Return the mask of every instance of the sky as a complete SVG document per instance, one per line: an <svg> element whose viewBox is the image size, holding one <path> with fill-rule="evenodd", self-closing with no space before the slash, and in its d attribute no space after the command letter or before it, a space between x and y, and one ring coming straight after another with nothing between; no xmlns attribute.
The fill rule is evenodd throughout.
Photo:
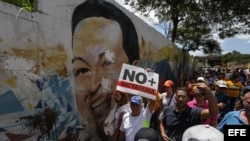
<svg viewBox="0 0 250 141"><path fill-rule="evenodd" d="M223 40L219 39L216 35L214 35L214 39L217 39L221 46L222 52L222 54L225 54L234 51L234 50L241 53L242 54L250 54L250 35L238 35L232 38L227 38ZM137 16L143 20L148 24L164 35L164 30L160 27L158 25L158 19L153 16L154 14L155 13L151 12L151 16L148 18L145 17L139 14L129 6L128 5L124 5L124 0L114 0L123 6L131 12L135 13L136 15ZM190 51L190 55L197 56L204 56L204 54L200 51L198 51L194 52Z"/></svg>

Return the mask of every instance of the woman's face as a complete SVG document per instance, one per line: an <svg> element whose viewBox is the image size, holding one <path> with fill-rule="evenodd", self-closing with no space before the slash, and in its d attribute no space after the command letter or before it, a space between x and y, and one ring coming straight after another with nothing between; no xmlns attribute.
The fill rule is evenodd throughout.
<svg viewBox="0 0 250 141"><path fill-rule="evenodd" d="M87 121L90 126L99 130L103 129L104 120L106 119L113 106L114 102L112 94L119 76L120 70L123 63L128 63L128 59L122 47L122 33L120 27L118 23L104 18L99 18L91 17L93 18L88 18L80 22L75 29L75 33L73 39L73 72L75 80L76 92L76 104L79 111L83 119Z"/></svg>
<svg viewBox="0 0 250 141"><path fill-rule="evenodd" d="M203 103L205 100L205 96L199 92L194 92L194 97L198 104L199 103Z"/></svg>
<svg viewBox="0 0 250 141"><path fill-rule="evenodd" d="M114 98L117 103L121 100L122 96L120 92L115 92L114 94Z"/></svg>

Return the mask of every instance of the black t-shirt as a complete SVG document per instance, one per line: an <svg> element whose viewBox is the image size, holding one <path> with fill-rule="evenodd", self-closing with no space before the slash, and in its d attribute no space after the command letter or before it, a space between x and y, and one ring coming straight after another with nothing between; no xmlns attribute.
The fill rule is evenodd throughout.
<svg viewBox="0 0 250 141"><path fill-rule="evenodd" d="M166 128L167 136L174 141L180 141L182 140L182 136L185 130L191 126L201 124L201 121L200 114L202 110L202 108L191 108L187 106L185 110L181 113L179 113L175 110L175 106L170 106L166 108L163 111L161 119L162 119L162 122L166 124Z"/></svg>

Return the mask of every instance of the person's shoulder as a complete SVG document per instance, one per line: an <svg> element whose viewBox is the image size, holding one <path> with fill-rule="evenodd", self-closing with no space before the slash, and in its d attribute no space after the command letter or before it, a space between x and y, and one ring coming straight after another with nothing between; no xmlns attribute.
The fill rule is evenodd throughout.
<svg viewBox="0 0 250 141"><path fill-rule="evenodd" d="M123 116L123 118L128 118L130 116L130 112L126 112Z"/></svg>
<svg viewBox="0 0 250 141"><path fill-rule="evenodd" d="M243 110L238 110L236 111L229 111L225 116L225 118L231 117L235 116L233 117L237 117L240 116L240 112Z"/></svg>
<svg viewBox="0 0 250 141"><path fill-rule="evenodd" d="M165 92L163 93L161 93L161 97L166 96L167 93Z"/></svg>
<svg viewBox="0 0 250 141"><path fill-rule="evenodd" d="M190 107L196 107L194 105L196 102L194 99L190 101L186 104Z"/></svg>
<svg viewBox="0 0 250 141"><path fill-rule="evenodd" d="M191 107L187 106L186 110L189 110L193 113L197 112L201 112L203 109L204 108L196 107Z"/></svg>
<svg viewBox="0 0 250 141"><path fill-rule="evenodd" d="M164 111L170 111L175 110L175 105L170 105L172 106L165 106L163 110Z"/></svg>

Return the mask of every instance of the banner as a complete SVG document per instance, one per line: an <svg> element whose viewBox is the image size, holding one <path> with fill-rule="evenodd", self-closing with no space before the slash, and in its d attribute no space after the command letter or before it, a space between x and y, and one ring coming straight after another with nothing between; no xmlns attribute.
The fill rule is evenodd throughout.
<svg viewBox="0 0 250 141"><path fill-rule="evenodd" d="M117 83L116 90L130 94L139 95L143 97L155 100L158 92L158 88L159 76L157 73L149 71L140 67L135 66L126 64L123 64L120 74L119 79Z"/></svg>

